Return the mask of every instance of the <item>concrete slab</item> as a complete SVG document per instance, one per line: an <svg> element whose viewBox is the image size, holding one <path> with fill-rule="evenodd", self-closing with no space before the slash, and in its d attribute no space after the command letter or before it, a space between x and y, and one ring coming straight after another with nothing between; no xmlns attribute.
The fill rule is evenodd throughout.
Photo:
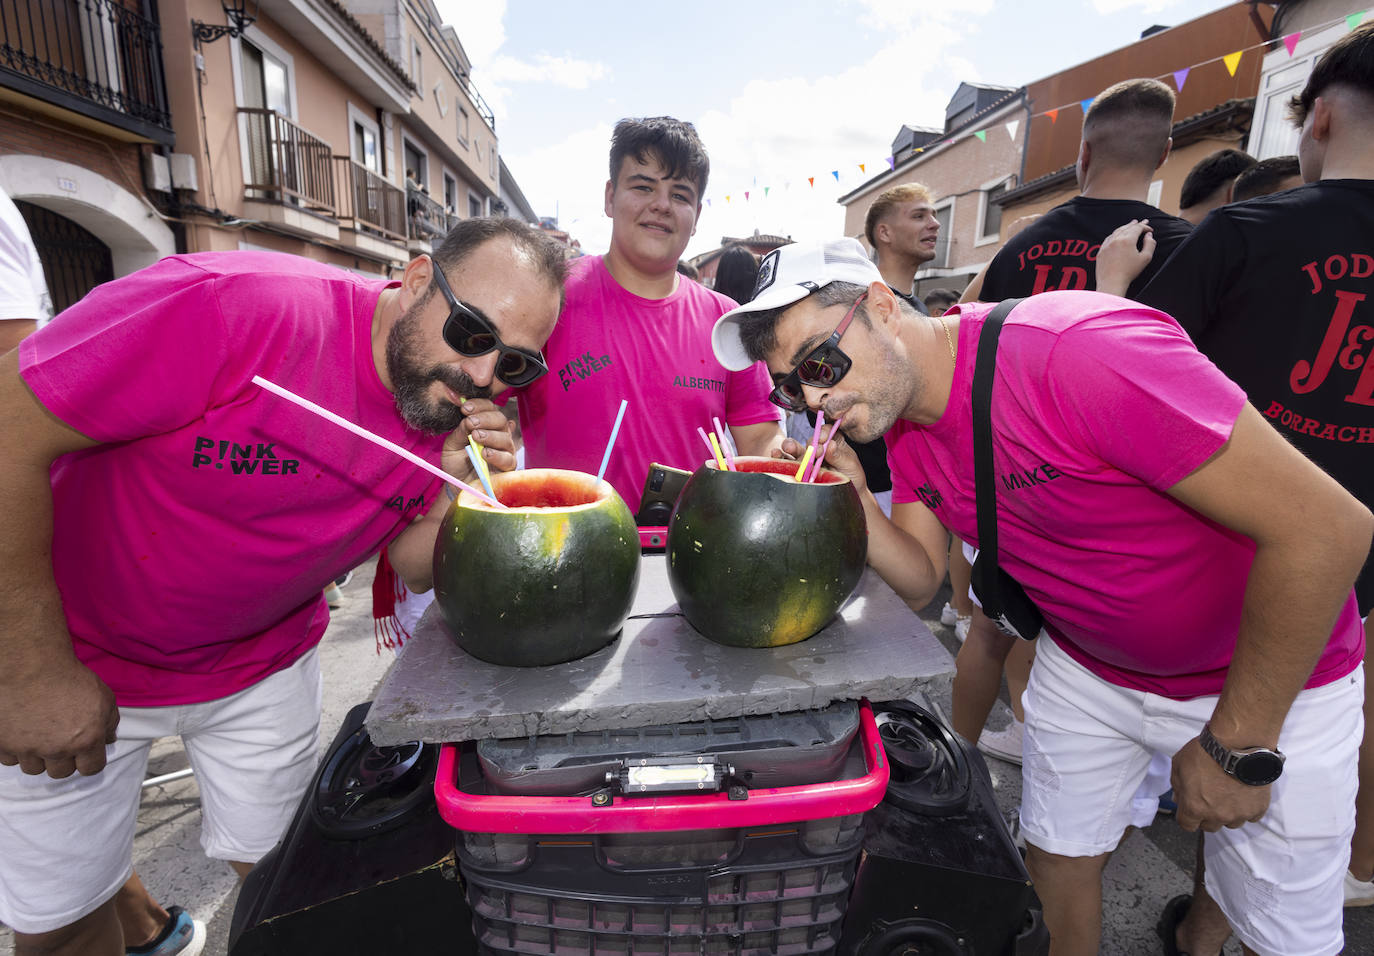
<svg viewBox="0 0 1374 956"><path fill-rule="evenodd" d="M837 699L894 699L921 692L941 694L953 676L953 659L920 618L874 573L867 570L853 596L829 626L808 640L782 648L754 649L723 647L700 636L680 614L670 588L663 556L645 556L636 600L622 636L610 646L577 661L545 668L506 667L478 661L456 646L432 606L379 688L366 726L380 745L414 740L438 742L664 724L819 707Z"/></svg>

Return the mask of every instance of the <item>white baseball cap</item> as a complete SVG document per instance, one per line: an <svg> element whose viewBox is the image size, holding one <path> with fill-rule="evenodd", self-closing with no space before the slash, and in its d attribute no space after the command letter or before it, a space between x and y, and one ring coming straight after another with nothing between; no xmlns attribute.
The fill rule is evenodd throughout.
<svg viewBox="0 0 1374 956"><path fill-rule="evenodd" d="M739 322L748 313L783 307L797 302L831 282L842 281L864 286L883 279L881 274L856 238L844 238L830 241L788 244L772 251L762 260L751 300L722 316L715 324L712 336L713 350L719 362L728 370L741 371L753 365L755 360L749 357L740 339Z"/></svg>

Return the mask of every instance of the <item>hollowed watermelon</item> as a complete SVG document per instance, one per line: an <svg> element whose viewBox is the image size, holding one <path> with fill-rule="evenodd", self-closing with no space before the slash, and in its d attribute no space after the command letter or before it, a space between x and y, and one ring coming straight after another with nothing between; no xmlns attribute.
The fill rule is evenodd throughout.
<svg viewBox="0 0 1374 956"><path fill-rule="evenodd" d="M826 626L860 580L866 559L867 533L861 502L851 482L838 472L823 470L815 483L793 482L798 465L771 458L736 458L738 472L721 471L711 462L696 470L679 497L667 529L668 581L686 619L699 633L721 644L749 647L780 646L804 640Z"/></svg>
<svg viewBox="0 0 1374 956"><path fill-rule="evenodd" d="M491 475L496 496L509 510L494 509L468 493L461 493L445 515L435 546L434 573L436 600L445 624L460 647L479 659L502 665L541 666L572 660L600 649L618 636L629 613L638 580L640 554L637 530L629 508L609 484L584 473L549 469L534 469Z"/></svg>

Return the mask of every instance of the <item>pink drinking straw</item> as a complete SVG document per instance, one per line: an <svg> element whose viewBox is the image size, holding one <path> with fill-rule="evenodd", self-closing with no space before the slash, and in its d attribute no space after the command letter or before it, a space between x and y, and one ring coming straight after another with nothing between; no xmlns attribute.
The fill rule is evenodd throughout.
<svg viewBox="0 0 1374 956"><path fill-rule="evenodd" d="M706 446L708 453L713 460L716 457L715 450L704 428L698 426L697 431L703 442Z"/></svg>
<svg viewBox="0 0 1374 956"><path fill-rule="evenodd" d="M821 467L835 434L839 431L844 419L843 414L833 422L828 436L816 460L811 475L805 480L813 481L818 477ZM818 411L818 422L820 413Z"/></svg>
<svg viewBox="0 0 1374 956"><path fill-rule="evenodd" d="M253 383L371 442L389 450L448 483L473 495L484 502L497 508L506 509L505 505L417 456L411 452L380 436L335 414L312 402L295 394L281 386L255 375L252 379Z"/></svg>

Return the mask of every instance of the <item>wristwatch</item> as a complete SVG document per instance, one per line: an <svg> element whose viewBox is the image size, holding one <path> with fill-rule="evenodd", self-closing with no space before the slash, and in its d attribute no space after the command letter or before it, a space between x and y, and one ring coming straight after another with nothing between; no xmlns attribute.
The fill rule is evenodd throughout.
<svg viewBox="0 0 1374 956"><path fill-rule="evenodd" d="M1263 786L1273 783L1281 775L1286 756L1279 751L1261 747L1231 749L1220 743L1212 734L1209 724L1205 724L1199 736L1199 742L1203 750L1219 764L1223 771L1240 782L1250 786Z"/></svg>

